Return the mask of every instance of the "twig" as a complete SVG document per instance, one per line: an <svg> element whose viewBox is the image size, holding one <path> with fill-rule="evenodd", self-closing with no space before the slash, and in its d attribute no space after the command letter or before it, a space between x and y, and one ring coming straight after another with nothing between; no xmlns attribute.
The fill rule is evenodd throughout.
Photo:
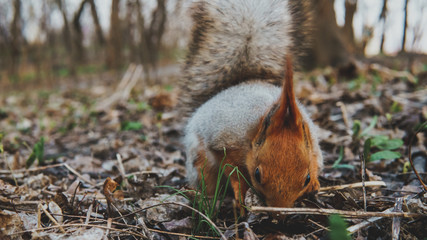
<svg viewBox="0 0 427 240"><path fill-rule="evenodd" d="M109 232L111 228L112 222L112 218L108 218L107 223L107 228L106 226L107 231L103 237L103 239L108 239Z"/></svg>
<svg viewBox="0 0 427 240"><path fill-rule="evenodd" d="M70 167L67 163L63 163L64 168L65 167L71 172L77 176L85 182L89 184L94 187L96 186L96 183L93 183L91 180L87 179L83 176L77 172L77 171Z"/></svg>
<svg viewBox="0 0 427 240"><path fill-rule="evenodd" d="M359 223L354 225L347 228L347 231L351 234L352 234L369 225L383 218L384 217L372 217L370 218L365 220ZM381 213L391 213L393 208L390 208L386 210Z"/></svg>
<svg viewBox="0 0 427 240"><path fill-rule="evenodd" d="M140 225L141 226L142 232L149 240L153 240L153 235L147 227L143 218L141 217L140 216L137 220L138 225Z"/></svg>
<svg viewBox="0 0 427 240"><path fill-rule="evenodd" d="M221 239L220 237L216 237L197 235L193 235L182 233L173 232L165 231L157 229L150 228L146 227L147 232L148 231L155 232L172 235L178 236L191 237L201 239ZM122 223L118 222L111 222L115 225L122 226L127 226L131 228L145 229L142 226L143 223L145 226L145 223L142 218L140 218L137 220L139 225L141 225L141 227L140 227L133 225L126 225ZM106 220L101 220L104 221Z"/></svg>
<svg viewBox="0 0 427 240"><path fill-rule="evenodd" d="M75 198L77 191L79 188L81 184L80 180L77 184L76 189L75 187L74 192L71 199L71 208L74 212L74 206Z"/></svg>
<svg viewBox="0 0 427 240"><path fill-rule="evenodd" d="M345 104L342 102L340 101L336 103L336 106L340 107L340 109L342 113L343 120L348 132L350 133L350 123L349 123L347 110Z"/></svg>
<svg viewBox="0 0 427 240"><path fill-rule="evenodd" d="M325 229L319 228L321 229L318 229L306 235L305 234L305 238L308 238L309 236L313 236L317 233L324 230Z"/></svg>
<svg viewBox="0 0 427 240"><path fill-rule="evenodd" d="M112 203L111 204L112 206L117 212L123 220L126 225L128 226L127 220L125 219L118 208Z"/></svg>
<svg viewBox="0 0 427 240"><path fill-rule="evenodd" d="M366 170L366 169L364 153L361 153L360 156L361 166L361 170L362 182L363 196L364 210L366 213L367 209L366 194L365 180Z"/></svg>
<svg viewBox="0 0 427 240"><path fill-rule="evenodd" d="M124 182L124 186L128 186L128 181L126 175L124 166L122 160L121 156L118 152L116 155L116 157L118 162L118 166L119 172L121 176L122 177Z"/></svg>
<svg viewBox="0 0 427 240"><path fill-rule="evenodd" d="M41 227L41 211L42 205L39 203L37 206L37 228L40 229Z"/></svg>
<svg viewBox="0 0 427 240"><path fill-rule="evenodd" d="M303 208L287 208L269 207L265 207L255 206L251 208L251 212L278 212L285 215L292 214L320 215L325 215L338 214L344 217L354 218L377 217L400 217L411 218L415 217L426 216L420 213L396 212L385 213L383 212L373 212L351 211L331 209L325 209Z"/></svg>
<svg viewBox="0 0 427 240"><path fill-rule="evenodd" d="M9 163L9 160L8 162L5 155L5 151L2 150L4 149L0 149L1 153L2 151L3 158L8 167L10 171L15 184L15 186L19 186L16 178L14 172L14 168L13 170ZM17 157L16 153L14 157L15 159L16 161L16 155ZM1 146L1 142L0 144Z"/></svg>
<svg viewBox="0 0 427 240"><path fill-rule="evenodd" d="M222 239L218 237L203 236L197 235L191 235L182 233L178 233L165 231L159 230L157 229L147 228L149 231L156 232L160 233L173 235L177 236L190 237L201 239Z"/></svg>
<svg viewBox="0 0 427 240"><path fill-rule="evenodd" d="M325 227L322 225L316 222L311 219L308 219L308 221L314 224L322 229L326 231L330 231L330 229L326 227Z"/></svg>
<svg viewBox="0 0 427 240"><path fill-rule="evenodd" d="M119 217L113 218L113 220L120 219L120 218L132 215L145 210L163 205L167 205L169 204L174 205L178 205L183 207L188 208L195 212L204 218L208 223L212 225L221 237L221 239L226 240L226 239L221 230L213 223L211 219L210 219L205 215L196 209L185 204L177 202L165 202L161 203L146 207L133 212L122 216L123 217Z"/></svg>
<svg viewBox="0 0 427 240"><path fill-rule="evenodd" d="M0 170L0 174L6 174L21 173L34 172L56 167L64 166L65 163L58 163L60 164L56 164L45 166L39 167L28 169L17 169L13 170L13 172L9 170Z"/></svg>
<svg viewBox="0 0 427 240"><path fill-rule="evenodd" d="M422 186L423 186L425 192L427 191L427 187L422 180L416 169L412 159L412 146L416 135L427 125L427 121L420 126L411 138L411 140L408 147L408 157L411 164L413 170Z"/></svg>
<svg viewBox="0 0 427 240"><path fill-rule="evenodd" d="M41 228L31 229L26 230L22 231L15 232L10 234L11 235L16 235L23 234L29 232L44 230L48 230L57 228L62 227L66 228L71 227L94 227L109 230L125 233L126 233L137 236L142 238L145 237L141 234L134 232L133 232L126 230L109 227L101 225L97 225L91 224L87 225L81 224L65 224L61 226L53 226Z"/></svg>
<svg viewBox="0 0 427 240"><path fill-rule="evenodd" d="M392 240L397 240L399 239L400 229L401 218L399 217L393 217L392 224ZM393 211L397 212L401 212L403 199L400 197L401 198L397 198L396 201Z"/></svg>
<svg viewBox="0 0 427 240"><path fill-rule="evenodd" d="M89 207L86 214L86 219L84 224L87 225L89 224L90 218L91 215L93 210L94 202L92 202L92 203Z"/></svg>
<svg viewBox="0 0 427 240"><path fill-rule="evenodd" d="M159 172L151 171L136 171L138 172L133 172L126 174L125 173L125 177L128 177L133 175L142 174L155 174L160 175L162 176L163 174Z"/></svg>
<svg viewBox="0 0 427 240"><path fill-rule="evenodd" d="M318 192L322 192L334 190L339 190L347 188L358 188L363 187L363 183L361 182L357 183L348 184L332 186L325 187L321 187ZM369 182L365 182L365 187L371 187L382 186L386 186L386 183L383 181L367 181Z"/></svg>
<svg viewBox="0 0 427 240"><path fill-rule="evenodd" d="M60 231L65 234L66 233L62 226L58 223L54 217L43 207L41 203L39 203L39 207L48 217L55 225L59 227Z"/></svg>
<svg viewBox="0 0 427 240"><path fill-rule="evenodd" d="M87 196L92 199L92 198L97 200L102 203L106 203L106 198L99 195L87 195L87 193L83 194L76 194L75 196L81 198L79 197L83 197ZM18 205L36 204L39 202L37 201L21 201L16 203ZM128 198L118 199L116 199L116 202L120 201L121 202L126 202L130 201L135 200L135 198L129 197ZM46 190L42 190L42 194L43 193L49 194L54 196L57 193ZM63 194L67 196L74 196L65 192ZM1 201L2 200L0 196L0 203Z"/></svg>

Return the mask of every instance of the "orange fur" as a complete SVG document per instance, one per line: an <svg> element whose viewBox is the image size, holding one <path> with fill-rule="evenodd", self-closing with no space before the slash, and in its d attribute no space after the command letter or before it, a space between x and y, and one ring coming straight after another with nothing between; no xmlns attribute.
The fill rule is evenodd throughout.
<svg viewBox="0 0 427 240"><path fill-rule="evenodd" d="M230 150L226 151L226 155L224 158L224 152L212 151L214 155L216 165L214 165L208 161L206 156L205 151L201 150L196 161L194 163L195 168L198 170L198 180L200 183L202 172L203 171L204 180L206 184L206 191L208 195L213 195L215 192L216 183L219 169L224 167L224 165L229 164L233 166L238 167L239 170L248 181L250 181L245 165L245 154L240 150ZM226 182L226 178L230 175L230 181L233 193L236 200L241 204L244 200L245 194L249 187L245 180L240 176L239 177L236 170L232 175L233 168L226 165L224 172L223 179L221 179L221 183L223 186ZM221 166L218 165L222 162Z"/></svg>
<svg viewBox="0 0 427 240"><path fill-rule="evenodd" d="M293 82L292 61L288 56L284 84L280 98L262 118L253 133L248 133L248 144L250 141L250 147L243 146L239 149L227 149L223 164L227 163L238 167L245 177L264 198L268 206L287 207L292 207L296 199L305 194L319 189L318 174L319 167L316 154L313 148L310 131L299 110L293 91ZM216 181L221 161L224 157L223 153L204 148L200 150L194 165L199 172L199 181L203 170L208 194L214 194ZM245 194L249 187L244 180L239 178L235 172L230 179L234 196L238 202L243 201ZM212 152L215 161L207 161L206 151ZM260 184L256 179L255 172L258 167L261 180ZM225 176L229 175L232 169L226 167ZM304 186L308 174L310 174L310 182ZM204 145L200 142L199 147Z"/></svg>
<svg viewBox="0 0 427 240"><path fill-rule="evenodd" d="M259 124L257 133L252 142L252 150L248 153L247 160L248 169L250 173L254 173L257 167L261 170L261 184L254 179L254 174L250 174L254 186L264 197L268 205L282 207L291 207L297 199L305 193L315 191L319 189L318 174L318 164L314 153L309 130L304 121L298 108L294 94L293 87L293 76L291 59L288 56L287 61L285 79L282 93L278 103L277 111L271 116L269 125L266 129L264 126L268 116L264 116ZM308 185L304 186L306 179L308 173L311 179ZM259 138L266 139L260 143Z"/></svg>

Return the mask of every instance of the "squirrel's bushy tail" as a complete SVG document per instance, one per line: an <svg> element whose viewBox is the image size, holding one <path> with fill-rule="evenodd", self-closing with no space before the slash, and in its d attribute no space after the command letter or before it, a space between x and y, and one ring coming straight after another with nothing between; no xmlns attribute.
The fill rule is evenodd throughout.
<svg viewBox="0 0 427 240"><path fill-rule="evenodd" d="M194 24L186 62L184 66L181 87L182 92L181 103L190 110L194 110L220 91L243 82L255 79L260 79L280 85L284 75L285 57L288 54L295 56L300 55L301 49L308 42L306 37L309 26L308 1L304 0L202 0L194 3L192 7L192 16Z"/></svg>

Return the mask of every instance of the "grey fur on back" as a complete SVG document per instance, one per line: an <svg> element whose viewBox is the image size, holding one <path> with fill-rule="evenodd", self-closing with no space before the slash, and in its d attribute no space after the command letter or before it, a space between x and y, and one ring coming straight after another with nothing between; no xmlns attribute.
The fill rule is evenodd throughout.
<svg viewBox="0 0 427 240"><path fill-rule="evenodd" d="M243 149L250 143L247 137L248 131L256 127L262 117L279 97L281 92L280 88L264 82L258 81L254 82L248 82L232 87L221 92L202 105L191 117L185 130L184 144L187 151L187 159L186 163L187 173L187 177L190 183L195 184L197 177L197 171L194 166L194 162L197 158L197 155L202 148L206 154L209 162L214 166L217 164L215 159L210 153L211 150L223 151L223 148L230 149Z"/></svg>
<svg viewBox="0 0 427 240"><path fill-rule="evenodd" d="M244 83L225 90L221 92L201 106L192 116L189 121L186 130L186 135L194 133L199 136L207 148L220 151L225 147L231 149L240 149L246 142L248 130L255 127L259 123L260 119L279 97L281 92L281 88L259 81Z"/></svg>
<svg viewBox="0 0 427 240"><path fill-rule="evenodd" d="M191 117L185 130L184 144L187 151L187 159L186 163L187 173L187 177L190 183L195 185L197 178L197 171L194 166L194 162L197 158L197 155L201 149L206 153L209 163L213 165L219 164L209 151L222 151L224 148L229 149L244 149L249 147L250 140L246 134L255 128L265 114L279 98L281 93L281 88L261 81L253 81L243 83L225 90L216 95L200 107ZM301 115L309 127L314 148L314 151L320 153L317 137L317 130L303 106L297 102ZM318 163L320 168L323 166L323 159L319 153Z"/></svg>
<svg viewBox="0 0 427 240"><path fill-rule="evenodd" d="M192 38L183 72L181 104L190 111L195 109L220 91L249 80L258 79L281 86L284 71L285 55L290 53L294 56L299 55L297 48L305 43L303 31L297 31L308 17L304 10L304 0L208 0L195 2L192 8L194 24L192 32Z"/></svg>

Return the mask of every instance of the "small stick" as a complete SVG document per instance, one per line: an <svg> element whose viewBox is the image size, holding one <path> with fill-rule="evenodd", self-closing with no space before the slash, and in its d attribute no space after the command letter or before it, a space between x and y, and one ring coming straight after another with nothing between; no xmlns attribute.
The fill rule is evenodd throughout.
<svg viewBox="0 0 427 240"><path fill-rule="evenodd" d="M86 214L86 219L84 224L87 225L88 225L89 221L90 221L90 217L93 210L93 205L94 205L93 201L91 205L90 205Z"/></svg>
<svg viewBox="0 0 427 240"><path fill-rule="evenodd" d="M147 227L145 223L143 218L141 217L137 219L138 225L140 225L142 229L142 233L150 240L154 240L153 235Z"/></svg>
<svg viewBox="0 0 427 240"><path fill-rule="evenodd" d="M423 186L425 192L427 191L427 187L422 180L416 169L412 159L412 145L414 141L416 135L427 125L427 121L420 126L411 138L410 145L409 143L408 150L408 157L411 164L413 170L422 186Z"/></svg>
<svg viewBox="0 0 427 240"><path fill-rule="evenodd" d="M15 184L15 186L19 187L17 186L19 186L17 180L15 176L14 171L10 165L8 160L7 160L5 155L5 151L2 150L4 149L0 149L1 153L2 151L3 157L3 158L8 167L10 171ZM15 155L15 160L16 158L16 153Z"/></svg>
<svg viewBox="0 0 427 240"><path fill-rule="evenodd" d="M123 220L126 225L127 227L128 225L128 224L126 220L123 216L118 208L112 203L111 204L112 206L118 213Z"/></svg>
<svg viewBox="0 0 427 240"><path fill-rule="evenodd" d="M410 218L424 216L426 215L418 213L400 212L392 212L388 213L380 212L373 212L351 211L331 209L326 209L304 208L289 208L267 207L255 206L251 208L251 212L278 212L282 214L295 214L318 215L325 215L338 214L344 217L354 218L377 217L401 217Z"/></svg>
<svg viewBox="0 0 427 240"><path fill-rule="evenodd" d="M117 153L116 156L118 163L118 168L121 176L122 176L124 183L125 186L128 186L128 183L126 175L124 166L122 160L121 155Z"/></svg>
<svg viewBox="0 0 427 240"><path fill-rule="evenodd" d="M13 172L9 170L0 170L0 174L6 174L21 173L34 172L56 167L64 166L65 163L58 163L60 164L56 164L45 166L39 167L28 169L17 169L13 170Z"/></svg>
<svg viewBox="0 0 427 240"><path fill-rule="evenodd" d="M46 227L42 229L32 229L16 232L9 234L12 235L16 235L25 233L30 232L42 230L48 230L57 228L62 227L94 227L102 229L110 230L125 233L143 238L144 237L143 235L136 232L133 232L121 229L114 228L100 225L88 224L90 225L84 225L80 223L78 224L65 224L61 226L54 226Z"/></svg>
<svg viewBox="0 0 427 240"><path fill-rule="evenodd" d="M336 103L336 106L340 107L340 109L342 113L343 120L348 132L350 132L350 128L351 128L349 123L347 111L345 104L342 102L340 101Z"/></svg>
<svg viewBox="0 0 427 240"><path fill-rule="evenodd" d="M37 208L37 229L41 229L41 211L40 211L42 207L40 203L38 203Z"/></svg>
<svg viewBox="0 0 427 240"><path fill-rule="evenodd" d="M162 173L153 171L137 171L139 172L134 172L126 174L124 175L127 177L134 175L141 174L152 174L163 175Z"/></svg>
<svg viewBox="0 0 427 240"><path fill-rule="evenodd" d="M363 153L361 153L360 156L361 164L361 168L362 182L363 196L364 210L366 213L367 209L366 195L365 180L366 169L365 162L365 158Z"/></svg>
<svg viewBox="0 0 427 240"><path fill-rule="evenodd" d="M135 214L142 211L159 206L164 205L172 204L173 205L177 205L188 208L195 212L201 216L208 222L212 225L221 237L222 240L226 240L227 239L223 234L221 230L216 226L212 220L207 217L207 216L196 209L185 204L177 202L162 202L164 203L154 204L154 205L143 208L128 214L124 215L123 216L114 218L114 219L118 219L122 217L124 217Z"/></svg>
<svg viewBox="0 0 427 240"><path fill-rule="evenodd" d="M363 187L363 182L359 182L359 183L346 184L342 185L331 186L325 187L321 187L318 192L322 192L334 190L339 190L347 188L358 188ZM386 183L383 181L367 181L369 182L365 182L365 187L371 187L382 186L386 186Z"/></svg>
<svg viewBox="0 0 427 240"><path fill-rule="evenodd" d="M348 227L347 230L350 234L352 234L369 225L383 218L384 217L372 217L370 218L365 220L355 225ZM386 210L381 213L391 213L393 208L390 208Z"/></svg>
<svg viewBox="0 0 427 240"><path fill-rule="evenodd" d="M74 192L72 196L71 203L71 208L74 212L74 206L75 198L77 191L79 188L81 184L81 182L79 181L75 189L74 188Z"/></svg>
<svg viewBox="0 0 427 240"><path fill-rule="evenodd" d="M325 227L322 225L318 223L317 223L311 219L308 219L308 221L316 225L317 226L321 228L319 229L322 229L326 231L330 231L330 229L326 227Z"/></svg>
<svg viewBox="0 0 427 240"><path fill-rule="evenodd" d="M67 168L70 171L81 179L85 182L89 184L94 187L96 186L96 183L94 183L90 180L85 178L85 177L80 174L75 170L68 165L67 163L63 163L63 166Z"/></svg>
<svg viewBox="0 0 427 240"><path fill-rule="evenodd" d="M65 234L66 233L64 229L62 227L50 213L45 209L44 208L41 203L39 203L39 207L48 217L54 224L58 226L61 232Z"/></svg>
<svg viewBox="0 0 427 240"><path fill-rule="evenodd" d="M401 219L400 217L393 217L392 224L392 240L398 240L399 238L400 231ZM397 212L401 212L403 199L401 197L396 199L396 202L394 206L393 211Z"/></svg>
<svg viewBox="0 0 427 240"><path fill-rule="evenodd" d="M106 227L107 231L103 237L103 239L108 239L109 232L111 228L112 222L112 218L108 218L107 222L107 226Z"/></svg>
<svg viewBox="0 0 427 240"><path fill-rule="evenodd" d="M153 232L161 233L166 234L178 236L188 237L189 238L206 239L222 239L218 237L203 236L197 235L192 235L181 233L179 233L164 231L156 229L148 228L147 229Z"/></svg>

